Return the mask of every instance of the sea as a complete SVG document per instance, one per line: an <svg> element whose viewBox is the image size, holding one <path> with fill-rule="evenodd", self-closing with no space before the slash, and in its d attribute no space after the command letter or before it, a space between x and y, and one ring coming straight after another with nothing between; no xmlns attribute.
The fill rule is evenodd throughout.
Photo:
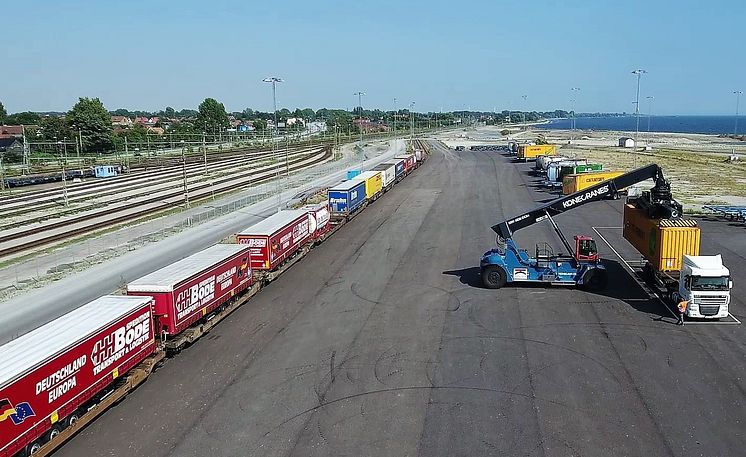
<svg viewBox="0 0 746 457"><path fill-rule="evenodd" d="M657 132L716 134L732 135L736 126L736 116L701 116L691 115L669 116L650 116L639 114L639 132L645 132L649 131ZM636 119L634 115L628 116L606 117L575 117L575 128L581 130L636 131ZM545 129L560 129L567 130L571 128L571 119L554 119L546 123L535 126ZM738 135L746 135L746 116L738 115Z"/></svg>

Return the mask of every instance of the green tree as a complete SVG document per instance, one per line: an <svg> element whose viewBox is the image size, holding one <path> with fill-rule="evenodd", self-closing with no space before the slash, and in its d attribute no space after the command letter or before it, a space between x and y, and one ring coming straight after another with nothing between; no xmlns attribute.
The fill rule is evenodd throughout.
<svg viewBox="0 0 746 457"><path fill-rule="evenodd" d="M45 116L40 121L39 125L42 136L45 140L52 141L56 140L59 141L64 138L73 139L73 134L65 118L60 116Z"/></svg>
<svg viewBox="0 0 746 457"><path fill-rule="evenodd" d="M212 98L207 98L198 106L198 111L196 127L198 128L203 128L206 132L211 133L228 127L229 121L227 113L223 104Z"/></svg>
<svg viewBox="0 0 746 457"><path fill-rule="evenodd" d="M256 130L261 131L266 130L267 126L267 121L262 119L256 119L251 122Z"/></svg>
<svg viewBox="0 0 746 457"><path fill-rule="evenodd" d="M36 125L40 121L40 117L37 113L31 112L23 112L19 113L15 113L7 116L5 121L7 125Z"/></svg>
<svg viewBox="0 0 746 457"><path fill-rule="evenodd" d="M176 114L175 109L169 106L165 108L164 113L164 114L168 119L172 119L176 117Z"/></svg>
<svg viewBox="0 0 746 457"><path fill-rule="evenodd" d="M113 141L111 120L111 116L102 103L98 98L81 98L66 115L66 119L71 128L76 131L80 130L83 137L83 147L84 151L88 151L103 152L109 150L114 146Z"/></svg>
<svg viewBox="0 0 746 457"><path fill-rule="evenodd" d="M4 124L7 117L7 111L1 101L0 103L0 124Z"/></svg>

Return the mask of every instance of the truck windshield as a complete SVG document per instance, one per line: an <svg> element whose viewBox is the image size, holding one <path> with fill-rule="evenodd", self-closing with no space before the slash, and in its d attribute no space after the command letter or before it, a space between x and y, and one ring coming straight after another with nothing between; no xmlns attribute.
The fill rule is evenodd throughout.
<svg viewBox="0 0 746 457"><path fill-rule="evenodd" d="M728 290L729 282L729 277L707 277L691 276L691 290L696 291L723 291Z"/></svg>

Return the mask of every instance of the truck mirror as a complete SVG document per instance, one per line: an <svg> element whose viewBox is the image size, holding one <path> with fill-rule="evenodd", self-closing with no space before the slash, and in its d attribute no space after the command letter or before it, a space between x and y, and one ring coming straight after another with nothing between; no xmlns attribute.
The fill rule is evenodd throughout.
<svg viewBox="0 0 746 457"><path fill-rule="evenodd" d="M729 280L729 289L732 289L733 287L733 281L731 280Z"/></svg>

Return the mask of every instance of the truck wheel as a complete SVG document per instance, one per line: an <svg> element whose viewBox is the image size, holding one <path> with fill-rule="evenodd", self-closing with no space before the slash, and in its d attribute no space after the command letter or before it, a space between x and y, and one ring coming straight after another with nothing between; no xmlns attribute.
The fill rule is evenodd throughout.
<svg viewBox="0 0 746 457"><path fill-rule="evenodd" d="M61 432L61 430L60 426L56 425L51 428L47 435L47 441L50 441L57 437Z"/></svg>
<svg viewBox="0 0 746 457"><path fill-rule="evenodd" d="M69 427L75 425L79 419L81 415L81 413L77 410L76 410L68 416L67 421L67 426Z"/></svg>
<svg viewBox="0 0 746 457"><path fill-rule="evenodd" d="M605 289L607 284L607 275L605 270L597 269L592 269L585 273L583 280L583 288L588 291L599 291Z"/></svg>
<svg viewBox="0 0 746 457"><path fill-rule="evenodd" d="M506 284L506 273L504 269L500 266L490 265L492 266L487 266L482 269L481 276L483 284L486 288L493 289L498 289L502 287Z"/></svg>

